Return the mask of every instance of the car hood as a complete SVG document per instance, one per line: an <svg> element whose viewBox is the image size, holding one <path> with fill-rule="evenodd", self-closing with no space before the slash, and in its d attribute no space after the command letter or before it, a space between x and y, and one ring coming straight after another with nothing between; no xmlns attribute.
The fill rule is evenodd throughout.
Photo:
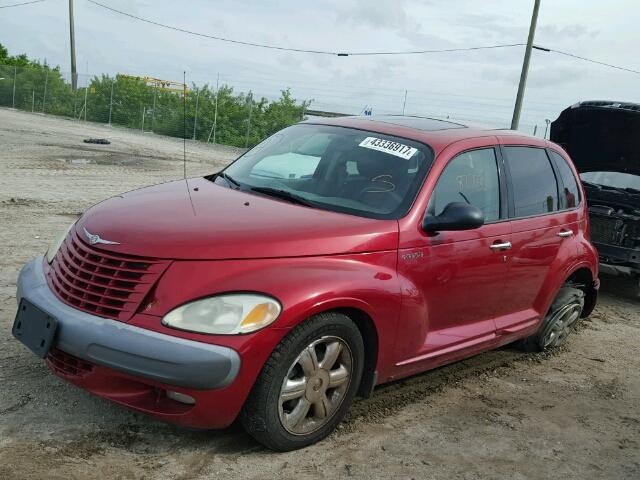
<svg viewBox="0 0 640 480"><path fill-rule="evenodd" d="M92 207L81 218L75 227L80 238L89 240L89 235L97 235L103 240L116 243L96 243L94 247L114 252L147 257L177 259L241 259L310 256L368 252L395 249L398 244L398 224L396 220L375 220L302 206L263 196L244 192L217 185L203 177L166 183L137 190L110 198Z"/></svg>
<svg viewBox="0 0 640 480"><path fill-rule="evenodd" d="M550 139L567 150L579 172L604 171L613 171L640 175L640 105L630 103L606 101L586 101L574 105L564 110L555 121L551 123Z"/></svg>

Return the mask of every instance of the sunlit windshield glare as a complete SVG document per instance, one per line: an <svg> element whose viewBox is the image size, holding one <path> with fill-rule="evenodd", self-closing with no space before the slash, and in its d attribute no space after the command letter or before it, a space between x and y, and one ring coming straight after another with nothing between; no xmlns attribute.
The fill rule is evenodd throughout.
<svg viewBox="0 0 640 480"><path fill-rule="evenodd" d="M267 188L280 190L304 200L315 207L374 218L398 218L408 211L432 160L431 150L421 143L378 133L339 127L308 124L301 124L287 128L264 141L227 168L224 173L240 184L240 188L247 190ZM222 184L224 180L218 178L217 182Z"/></svg>

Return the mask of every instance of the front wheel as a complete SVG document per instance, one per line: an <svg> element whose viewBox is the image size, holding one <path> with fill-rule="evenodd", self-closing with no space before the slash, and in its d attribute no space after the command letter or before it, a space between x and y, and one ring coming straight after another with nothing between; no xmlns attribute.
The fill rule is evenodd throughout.
<svg viewBox="0 0 640 480"><path fill-rule="evenodd" d="M342 419L353 401L361 380L364 360L364 344L358 328L349 318L342 314L331 312L312 317L291 331L276 348L266 363L241 413L240 420L247 432L264 445L275 450L286 451L304 447L321 440L332 432Z"/></svg>
<svg viewBox="0 0 640 480"><path fill-rule="evenodd" d="M585 294L582 290L571 287L562 287L551 306L539 330L533 335L522 340L520 344L523 349L527 351L543 351L560 346L565 343L568 336L575 327L584 307L584 301Z"/></svg>

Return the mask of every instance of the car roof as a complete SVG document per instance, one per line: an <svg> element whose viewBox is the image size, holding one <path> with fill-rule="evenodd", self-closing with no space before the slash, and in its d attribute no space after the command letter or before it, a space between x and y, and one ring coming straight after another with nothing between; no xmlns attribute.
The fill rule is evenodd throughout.
<svg viewBox="0 0 640 480"><path fill-rule="evenodd" d="M428 117L399 115L375 115L373 116L357 116L318 118L307 120L301 123L338 126L372 131L419 141L430 145L434 150L436 154L448 145L461 140L488 136L497 137L518 144L544 146L551 145L548 141L507 129L473 125L450 120L437 119Z"/></svg>

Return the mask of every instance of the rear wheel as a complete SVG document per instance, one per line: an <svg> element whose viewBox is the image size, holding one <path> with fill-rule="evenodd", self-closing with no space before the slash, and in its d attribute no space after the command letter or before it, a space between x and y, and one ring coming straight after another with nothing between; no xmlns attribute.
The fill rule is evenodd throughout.
<svg viewBox="0 0 640 480"><path fill-rule="evenodd" d="M344 417L354 398L361 379L364 360L364 347L362 338L356 325L345 315L331 312L315 316L298 326L283 339L267 361L241 413L240 419L247 432L264 445L275 450L286 451L304 447L320 440L330 434Z"/></svg>
<svg viewBox="0 0 640 480"><path fill-rule="evenodd" d="M568 336L574 329L584 307L584 292L579 289L571 287L562 287L551 306L547 315L539 330L533 335L522 340L521 343L522 348L528 351L543 351L557 347L565 343Z"/></svg>

